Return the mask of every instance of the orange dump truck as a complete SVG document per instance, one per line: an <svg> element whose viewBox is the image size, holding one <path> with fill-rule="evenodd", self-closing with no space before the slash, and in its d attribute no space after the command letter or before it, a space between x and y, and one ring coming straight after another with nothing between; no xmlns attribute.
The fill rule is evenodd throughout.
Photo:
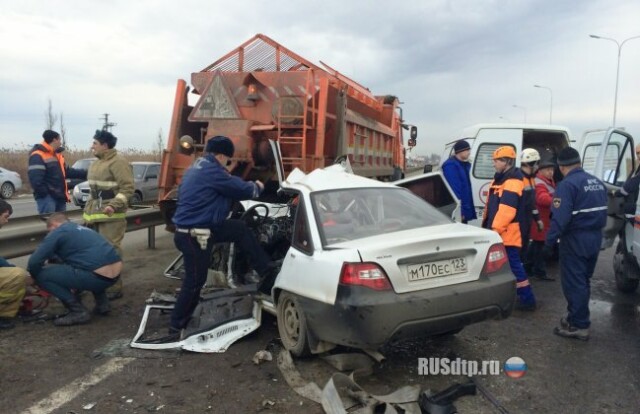
<svg viewBox="0 0 640 414"><path fill-rule="evenodd" d="M277 180L271 152L268 142L274 140L280 143L284 169L286 173L297 167L306 172L332 164L340 157L348 157L354 173L384 180L401 178L405 164L405 146L403 142L403 129L410 131L407 148L416 144L417 128L403 123L398 97L389 95L376 97L368 89L325 65L322 69L264 35L258 34L215 62L191 76L192 92L198 96L194 105L190 105L188 99L190 89L183 79L178 82L167 146L163 156L160 180L160 202L174 199L177 187L185 170L203 150L208 139L221 134L232 139L236 147L231 172L246 179Z"/></svg>

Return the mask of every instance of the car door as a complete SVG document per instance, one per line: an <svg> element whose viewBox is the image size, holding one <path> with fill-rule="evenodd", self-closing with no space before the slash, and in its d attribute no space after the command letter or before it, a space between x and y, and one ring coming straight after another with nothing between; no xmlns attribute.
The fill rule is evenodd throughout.
<svg viewBox="0 0 640 414"><path fill-rule="evenodd" d="M143 185L144 189L144 200L157 200L158 196L159 189L158 184L158 180L160 168L160 164L152 164L147 167L145 172Z"/></svg>
<svg viewBox="0 0 640 414"><path fill-rule="evenodd" d="M460 203L440 171L437 171L407 178L393 182L395 185L406 188L435 207L440 211L457 222L461 222L461 212Z"/></svg>
<svg viewBox="0 0 640 414"><path fill-rule="evenodd" d="M606 130L587 130L583 135L580 151L583 169L602 180L608 191L608 216L606 225L603 231L603 249L612 246L617 235L625 222L622 198L612 196L616 189L620 189L626 180L636 168L636 161L634 155L634 140L630 134L620 129L610 128Z"/></svg>

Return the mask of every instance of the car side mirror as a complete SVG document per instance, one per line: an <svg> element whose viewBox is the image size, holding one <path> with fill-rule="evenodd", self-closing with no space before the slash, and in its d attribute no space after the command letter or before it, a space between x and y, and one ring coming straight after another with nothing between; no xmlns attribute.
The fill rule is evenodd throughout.
<svg viewBox="0 0 640 414"><path fill-rule="evenodd" d="M418 135L418 131L417 126L411 126L410 129L410 138L413 140L417 140Z"/></svg>

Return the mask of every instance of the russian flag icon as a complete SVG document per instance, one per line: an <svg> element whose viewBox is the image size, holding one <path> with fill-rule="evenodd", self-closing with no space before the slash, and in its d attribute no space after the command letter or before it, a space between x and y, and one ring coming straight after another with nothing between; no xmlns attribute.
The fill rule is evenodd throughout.
<svg viewBox="0 0 640 414"><path fill-rule="evenodd" d="M520 378L525 375L527 370L527 366L525 362L522 358L518 357L510 357L504 364L504 371L506 375L512 378Z"/></svg>

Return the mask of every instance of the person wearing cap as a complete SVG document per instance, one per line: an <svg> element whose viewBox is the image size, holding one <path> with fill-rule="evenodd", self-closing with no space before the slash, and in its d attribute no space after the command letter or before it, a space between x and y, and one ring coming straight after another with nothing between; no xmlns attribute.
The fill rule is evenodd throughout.
<svg viewBox="0 0 640 414"><path fill-rule="evenodd" d="M532 223L535 223L536 228L542 231L543 225L536 205L535 180L535 176L537 171L540 158L539 152L532 148L525 148L522 152L520 156L521 165L520 169L523 175L523 195L527 212L523 216L521 224L521 234L522 238L521 257L526 271L527 267L527 253L529 245Z"/></svg>
<svg viewBox="0 0 640 414"><path fill-rule="evenodd" d="M590 314L589 310L590 288L590 279L593 274L602 242L602 228L606 225L608 200L605 186L599 179L583 170L578 150L567 146L558 153L557 162L564 178L557 186L551 206L551 224L545 240L544 255L549 258L556 243L560 238L559 252L562 290L568 303L567 316L561 318L559 326L554 329L554 333L560 336L584 340L589 340Z"/></svg>
<svg viewBox="0 0 640 414"><path fill-rule="evenodd" d="M445 178L461 203L462 224L477 218L474 205L470 175L471 162L469 162L470 152L470 145L465 139L455 142L453 149L453 154L442 164L442 171Z"/></svg>
<svg viewBox="0 0 640 414"><path fill-rule="evenodd" d="M554 179L555 164L551 159L541 160L534 182L535 184L535 200L540 219L544 225L540 226L535 223L531 223L531 244L528 251L528 256L526 260L525 269L530 276L542 280L552 281L556 280L546 272L546 258L542 255L542 251L546 237L550 224L550 209L556 186Z"/></svg>
<svg viewBox="0 0 640 414"><path fill-rule="evenodd" d="M175 226L174 244L182 252L185 274L180 291L171 316L171 322L168 336L161 339L165 342L178 340L182 329L186 327L199 300L201 289L206 280L214 244L224 242L234 242L247 257L251 266L264 280L272 272L272 264L269 257L263 250L255 236L243 220L227 219L233 201L247 200L256 198L262 193L264 186L261 181L250 182L233 175L226 169L234 153L234 144L227 136L215 136L207 141L204 155L196 160L185 173L178 190L177 208L172 219Z"/></svg>
<svg viewBox="0 0 640 414"><path fill-rule="evenodd" d="M516 278L517 301L515 306L517 310L532 311L536 309L536 300L520 257L520 249L522 245L521 226L526 209L523 193L523 176L520 170L515 168L516 154L514 148L510 146L501 146L493 152L493 163L496 171L494 178L489 187L489 193L483 217L482 227L496 231L502 238L508 258L511 270Z"/></svg>
<svg viewBox="0 0 640 414"><path fill-rule="evenodd" d="M112 244L118 255L122 257L121 243L126 231L126 215L129 199L134 195L134 181L132 168L127 160L115 149L117 138L110 132L103 130L97 130L94 136L91 149L97 160L90 165L87 176L90 189L90 196L84 208L83 218L86 224L98 232ZM107 291L107 296L112 300L123 296L122 276Z"/></svg>
<svg viewBox="0 0 640 414"><path fill-rule="evenodd" d="M68 167L64 159L61 138L58 132L51 130L45 130L42 135L43 141L33 147L30 153L28 163L28 178L32 188L39 215L57 212L64 212L66 208L66 203L70 202L66 180L67 177L71 178L86 179L87 171Z"/></svg>

